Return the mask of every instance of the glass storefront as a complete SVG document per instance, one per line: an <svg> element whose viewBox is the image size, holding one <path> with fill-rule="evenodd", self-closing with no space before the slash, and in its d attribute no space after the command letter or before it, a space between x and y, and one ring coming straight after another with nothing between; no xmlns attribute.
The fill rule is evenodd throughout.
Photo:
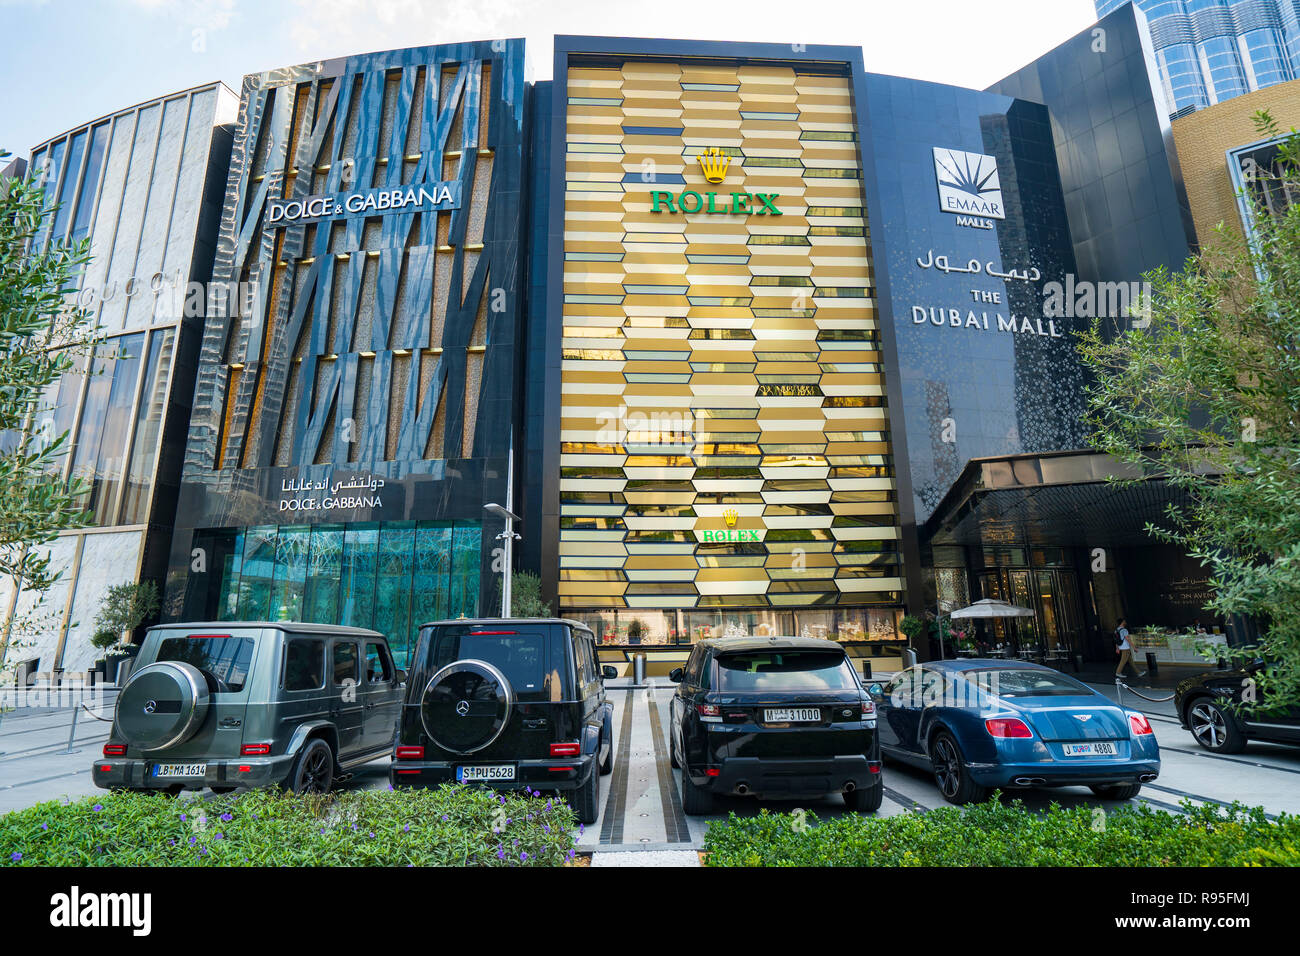
<svg viewBox="0 0 1300 956"><path fill-rule="evenodd" d="M399 666L405 666L421 624L434 620L479 614L481 525L443 521L412 521L314 525L272 525L196 532L194 543L213 564L215 589L187 594L187 619L244 620L292 620L372 628L387 635Z"/></svg>
<svg viewBox="0 0 1300 956"><path fill-rule="evenodd" d="M902 611L894 608L834 607L785 610L766 608L733 608L706 610L614 609L563 612L563 616L581 621L591 627L600 644L625 646L648 645L687 645L707 638L741 636L767 637L798 636L837 640L846 643L873 641L884 643L897 640Z"/></svg>
<svg viewBox="0 0 1300 956"><path fill-rule="evenodd" d="M1001 600L1036 611L1034 618L1001 619L979 622L974 639L990 654L1032 660L1058 667L1065 666L1082 645L1084 627L1075 569L1065 566L1065 556L1059 549L1038 549L1027 553L1023 548L1001 551L985 551L985 563L1002 565L975 573L981 597Z"/></svg>

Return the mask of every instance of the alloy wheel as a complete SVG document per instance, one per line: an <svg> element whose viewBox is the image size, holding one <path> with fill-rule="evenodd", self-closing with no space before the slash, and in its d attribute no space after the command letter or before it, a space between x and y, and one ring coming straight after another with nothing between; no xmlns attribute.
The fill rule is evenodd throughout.
<svg viewBox="0 0 1300 956"><path fill-rule="evenodd" d="M327 748L316 748L308 756L301 773L301 792L314 793L323 793L331 771L328 763L332 758Z"/></svg>
<svg viewBox="0 0 1300 956"><path fill-rule="evenodd" d="M1216 749L1222 746L1227 736L1227 726L1223 715L1218 708L1207 702L1201 702L1194 705L1190 713L1190 723L1192 732L1197 741L1209 749Z"/></svg>
<svg viewBox="0 0 1300 956"><path fill-rule="evenodd" d="M945 798L951 798L955 796L961 784L961 761L951 741L946 738L942 738L935 744L932 760L937 782Z"/></svg>

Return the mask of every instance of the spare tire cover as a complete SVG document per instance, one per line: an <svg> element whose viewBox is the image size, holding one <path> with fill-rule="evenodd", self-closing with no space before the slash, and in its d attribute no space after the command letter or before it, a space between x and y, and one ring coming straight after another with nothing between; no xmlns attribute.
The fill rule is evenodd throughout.
<svg viewBox="0 0 1300 956"><path fill-rule="evenodd" d="M115 719L118 732L128 743L146 750L158 750L179 744L190 738L204 722L209 706L208 685L201 671L188 663L167 661L148 664L132 675L118 696Z"/></svg>
<svg viewBox="0 0 1300 956"><path fill-rule="evenodd" d="M422 694L421 715L426 734L439 746L454 753L470 753L487 747L500 735L508 723L513 703L513 692L508 680L500 670L485 661L468 659L451 663L433 675Z"/></svg>

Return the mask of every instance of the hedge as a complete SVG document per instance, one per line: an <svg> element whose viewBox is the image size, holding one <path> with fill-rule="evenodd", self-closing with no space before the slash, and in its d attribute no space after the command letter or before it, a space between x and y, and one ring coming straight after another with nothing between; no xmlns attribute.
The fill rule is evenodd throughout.
<svg viewBox="0 0 1300 956"><path fill-rule="evenodd" d="M924 813L908 812L890 817L847 815L820 822L810 814L762 814L747 818L731 817L710 827L703 845L708 866L1241 866L1264 865L1300 866L1300 817L1285 815L1272 823L1261 808L1198 806L1184 800L1182 815L1139 804L1108 810L1082 806L1067 808L1053 805L1045 812L1027 810L1019 799L1006 804L994 799L982 804L941 808Z"/></svg>
<svg viewBox="0 0 1300 956"><path fill-rule="evenodd" d="M298 797L275 789L232 794L206 799L174 799L160 794L109 793L69 803L49 802L0 816L0 866L410 866L560 866L574 858L574 813L562 800L523 793L498 794L484 789L450 786L434 790L413 789L341 792L327 796Z"/></svg>

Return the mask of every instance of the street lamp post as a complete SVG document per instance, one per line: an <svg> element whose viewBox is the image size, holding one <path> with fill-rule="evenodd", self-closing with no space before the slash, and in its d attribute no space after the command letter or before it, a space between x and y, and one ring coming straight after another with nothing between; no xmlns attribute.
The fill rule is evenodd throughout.
<svg viewBox="0 0 1300 956"><path fill-rule="evenodd" d="M511 607L512 544L514 540L521 538L513 530L513 523L520 518L500 504L491 503L484 505L484 511L504 520L504 531L495 537L503 542L502 617L510 617Z"/></svg>

